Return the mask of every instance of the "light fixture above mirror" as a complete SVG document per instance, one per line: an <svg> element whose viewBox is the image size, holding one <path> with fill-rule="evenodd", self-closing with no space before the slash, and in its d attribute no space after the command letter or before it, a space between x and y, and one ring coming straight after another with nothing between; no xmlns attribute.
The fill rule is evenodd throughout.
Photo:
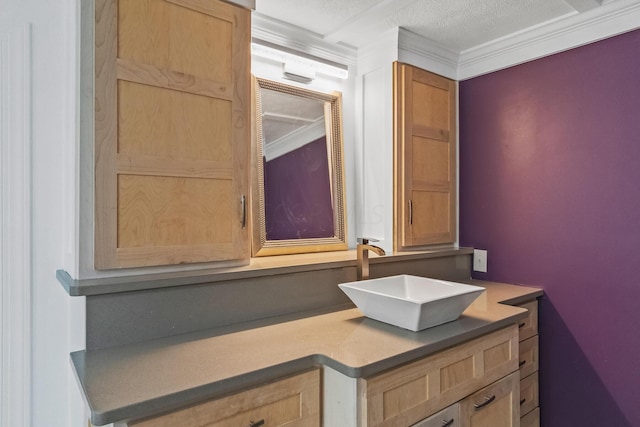
<svg viewBox="0 0 640 427"><path fill-rule="evenodd" d="M312 55L291 49L258 39L253 37L251 47L252 55L282 63L284 77L296 81L304 83L308 83L314 80L317 74L322 74L326 76L342 79L348 79L348 66Z"/></svg>

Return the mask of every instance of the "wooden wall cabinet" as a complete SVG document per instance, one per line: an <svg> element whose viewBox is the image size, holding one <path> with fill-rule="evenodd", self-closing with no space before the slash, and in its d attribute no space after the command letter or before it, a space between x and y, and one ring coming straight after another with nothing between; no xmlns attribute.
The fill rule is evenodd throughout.
<svg viewBox="0 0 640 427"><path fill-rule="evenodd" d="M155 417L123 424L128 427L223 427L254 426L277 427L283 426L292 427L320 427L320 370L314 370L235 394Z"/></svg>
<svg viewBox="0 0 640 427"><path fill-rule="evenodd" d="M250 257L245 198L248 193L250 122L250 11L218 0L95 0L95 269L105 269L245 259Z"/></svg>
<svg viewBox="0 0 640 427"><path fill-rule="evenodd" d="M410 65L394 62L394 249L398 251L429 245L455 243L456 236L456 82Z"/></svg>

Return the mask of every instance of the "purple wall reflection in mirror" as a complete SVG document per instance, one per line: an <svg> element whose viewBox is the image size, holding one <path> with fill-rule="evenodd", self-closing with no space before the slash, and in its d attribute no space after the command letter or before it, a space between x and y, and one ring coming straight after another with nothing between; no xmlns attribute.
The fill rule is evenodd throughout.
<svg viewBox="0 0 640 427"><path fill-rule="evenodd" d="M326 137L322 137L284 155L264 163L265 218L267 226L266 233L267 240L279 240L333 237L335 235L333 205L331 197L330 179Z"/></svg>

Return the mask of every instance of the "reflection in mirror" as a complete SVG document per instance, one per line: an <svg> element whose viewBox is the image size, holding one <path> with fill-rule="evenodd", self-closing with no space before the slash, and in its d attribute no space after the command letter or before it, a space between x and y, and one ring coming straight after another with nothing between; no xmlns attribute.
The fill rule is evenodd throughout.
<svg viewBox="0 0 640 427"><path fill-rule="evenodd" d="M340 250L347 249L346 236L342 155L341 99L338 93L325 94L257 78L254 87L256 118L254 153L255 165L253 201L254 228L253 237L253 256Z"/></svg>

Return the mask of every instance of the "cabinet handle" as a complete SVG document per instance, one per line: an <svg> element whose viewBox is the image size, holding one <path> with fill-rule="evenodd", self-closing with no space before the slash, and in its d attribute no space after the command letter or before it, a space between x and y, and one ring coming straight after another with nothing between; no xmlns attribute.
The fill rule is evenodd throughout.
<svg viewBox="0 0 640 427"><path fill-rule="evenodd" d="M246 226L247 213L246 210L246 196L242 195L240 200L241 206L241 223L243 230Z"/></svg>
<svg viewBox="0 0 640 427"><path fill-rule="evenodd" d="M520 400L520 405L522 405L526 402L526 398L524 398Z"/></svg>
<svg viewBox="0 0 640 427"><path fill-rule="evenodd" d="M442 427L450 427L454 422L454 418L453 418L448 421L446 420L441 421L443 422Z"/></svg>
<svg viewBox="0 0 640 427"><path fill-rule="evenodd" d="M412 200L409 200L409 206L408 204L409 212L409 224L412 225L412 216L413 218L412 211Z"/></svg>
<svg viewBox="0 0 640 427"><path fill-rule="evenodd" d="M264 419L262 419L256 422L250 421L249 427L256 427L263 426L265 423Z"/></svg>
<svg viewBox="0 0 640 427"><path fill-rule="evenodd" d="M474 404L474 408L477 410L478 410L488 405L494 401L496 397L494 394L493 396L489 397L485 397L485 401L479 404Z"/></svg>
<svg viewBox="0 0 640 427"><path fill-rule="evenodd" d="M521 367L526 364L526 360L521 361L519 363L519 367Z"/></svg>
<svg viewBox="0 0 640 427"><path fill-rule="evenodd" d="M523 328L526 324L527 323L523 322L519 324L519 328Z"/></svg>

